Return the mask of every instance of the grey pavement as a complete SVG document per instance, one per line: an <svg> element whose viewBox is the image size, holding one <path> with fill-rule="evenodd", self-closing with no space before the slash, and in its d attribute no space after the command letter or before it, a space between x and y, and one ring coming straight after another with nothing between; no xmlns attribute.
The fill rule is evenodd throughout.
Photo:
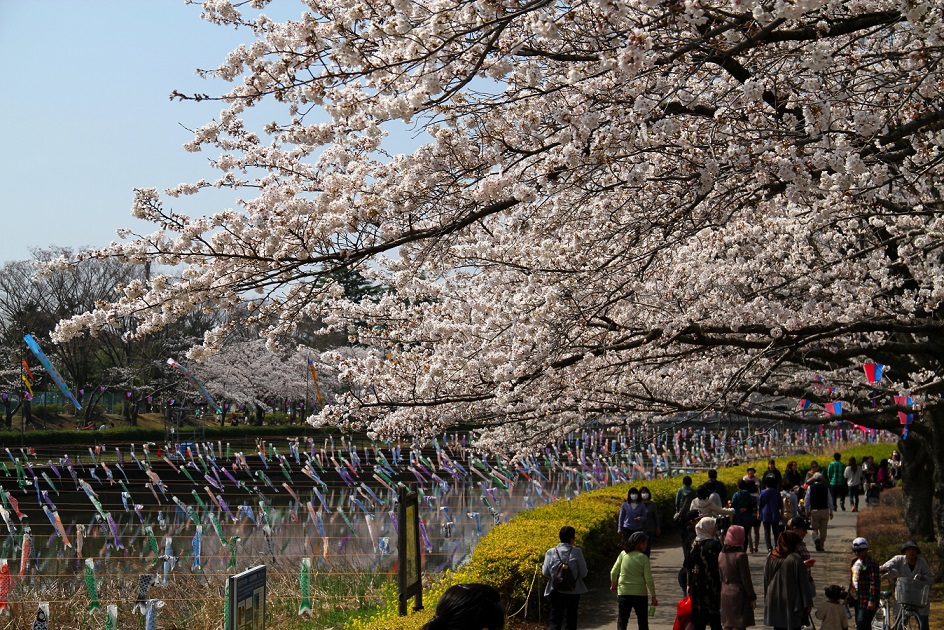
<svg viewBox="0 0 944 630"><path fill-rule="evenodd" d="M830 584L848 585L850 564L852 560L851 543L856 536L856 513L837 511L828 528L825 552L816 552L810 534L804 540L817 562L812 570L816 586L815 608L824 603L823 589ZM673 531L658 538L651 554L651 564L659 605L654 616L649 619L649 630L673 630L676 606L682 595L677 578L682 562L682 553L677 532ZM612 630L616 628L617 606L615 594L610 592L608 572L611 564L588 577L590 592L581 598L578 630ZM760 551L749 555L754 587L758 595L758 603L755 612L756 628L771 628L763 624L763 569L766 557L763 534L761 529ZM632 630L637 627L635 618L631 616L628 627Z"/></svg>

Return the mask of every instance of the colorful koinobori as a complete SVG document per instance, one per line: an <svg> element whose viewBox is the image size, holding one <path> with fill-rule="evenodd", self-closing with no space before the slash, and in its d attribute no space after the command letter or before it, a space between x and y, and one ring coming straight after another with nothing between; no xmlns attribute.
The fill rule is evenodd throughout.
<svg viewBox="0 0 944 630"><path fill-rule="evenodd" d="M303 614L310 609L310 575L314 561L330 572L334 559L339 567L361 566L368 570L392 566L398 524L396 516L397 487L404 482L414 483L420 495L420 531L428 570L440 571L457 565L491 524L498 524L520 510L605 485L664 474L668 468L705 463L718 456L722 440L706 431L653 434L630 428L620 435L600 430L574 435L572 440L518 460L498 454L484 456L467 447L465 435L443 436L424 449L327 436L320 448L313 438L287 438L287 453L263 440L244 454L219 441L166 444L154 451L154 444L89 448L87 457L73 451L53 460L53 451L40 456L34 449L5 450L15 470L0 460L0 476L13 477L23 495L35 494L36 504L17 499L0 486L0 514L9 532L0 550L1 558L20 556L18 579L0 565L0 598L13 591L20 603L36 605L43 583L70 574L85 581L90 611L107 611L111 602L98 599L102 579L136 586L134 611L153 620L161 603L149 596L148 590L189 574L210 593L214 580L260 559L297 577ZM794 447L806 439L822 440L824 435L812 431L785 433L779 438ZM775 439L747 449L740 445L737 452L756 457L769 454ZM743 431L743 441L759 439L754 431ZM832 430L832 439L844 440L843 430ZM269 475L281 474L287 480L277 484ZM135 465L124 466L128 456Z"/></svg>
<svg viewBox="0 0 944 630"><path fill-rule="evenodd" d="M25 334L24 340L30 349L41 363L55 383L66 397L78 410L82 409L81 405L68 388L57 369L56 369L35 340L30 334Z"/></svg>
<svg viewBox="0 0 944 630"><path fill-rule="evenodd" d="M222 412L222 408L217 405L217 404L210 394L205 388L192 374L189 370L177 362L172 358L167 358L167 364L178 369L187 379L201 394L204 398L218 413Z"/></svg>

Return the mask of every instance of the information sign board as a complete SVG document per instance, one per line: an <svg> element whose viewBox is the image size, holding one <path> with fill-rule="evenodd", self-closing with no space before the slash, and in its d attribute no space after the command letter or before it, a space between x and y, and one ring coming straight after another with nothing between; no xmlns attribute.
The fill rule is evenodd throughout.
<svg viewBox="0 0 944 630"><path fill-rule="evenodd" d="M236 575L229 577L229 614L230 626L225 630L264 630L265 624L266 576L266 566L262 565L248 570Z"/></svg>

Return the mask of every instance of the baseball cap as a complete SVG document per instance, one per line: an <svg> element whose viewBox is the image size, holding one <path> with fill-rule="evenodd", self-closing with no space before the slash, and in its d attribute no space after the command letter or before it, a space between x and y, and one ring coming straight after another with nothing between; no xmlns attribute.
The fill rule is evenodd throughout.
<svg viewBox="0 0 944 630"><path fill-rule="evenodd" d="M857 537L859 538L854 539L852 545L852 550L856 552L858 551L869 550L869 545L868 540L862 537Z"/></svg>

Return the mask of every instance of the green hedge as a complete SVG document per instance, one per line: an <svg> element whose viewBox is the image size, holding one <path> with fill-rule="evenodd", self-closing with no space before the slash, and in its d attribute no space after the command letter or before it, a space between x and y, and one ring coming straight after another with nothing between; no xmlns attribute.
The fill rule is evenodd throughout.
<svg viewBox="0 0 944 630"><path fill-rule="evenodd" d="M620 484L585 493L569 500L561 500L520 513L504 524L494 527L477 544L469 564L454 572L449 572L424 592L425 610L407 617L398 617L395 593L382 608L369 615L351 620L348 627L360 630L416 630L431 617L439 596L451 585L464 582L480 582L490 584L500 591L509 611L513 613L540 604L545 581L540 572L546 550L558 543L558 532L563 525L571 525L577 530L577 545L582 548L592 572L606 571L619 545L616 523L619 508L631 484ZM647 485L659 507L663 523L670 523L674 510L674 498L681 481L677 477L632 482L635 486ZM760 475L766 467L766 460L719 469L718 476L732 495L748 466L754 465ZM857 446L843 452L843 462L853 455L859 460L867 454L878 460L889 457L895 446L891 444ZM781 472L788 461L797 461L800 470L805 473L813 459L825 466L832 457L819 455L797 455L777 459ZM707 480L707 473L690 474L696 487Z"/></svg>

